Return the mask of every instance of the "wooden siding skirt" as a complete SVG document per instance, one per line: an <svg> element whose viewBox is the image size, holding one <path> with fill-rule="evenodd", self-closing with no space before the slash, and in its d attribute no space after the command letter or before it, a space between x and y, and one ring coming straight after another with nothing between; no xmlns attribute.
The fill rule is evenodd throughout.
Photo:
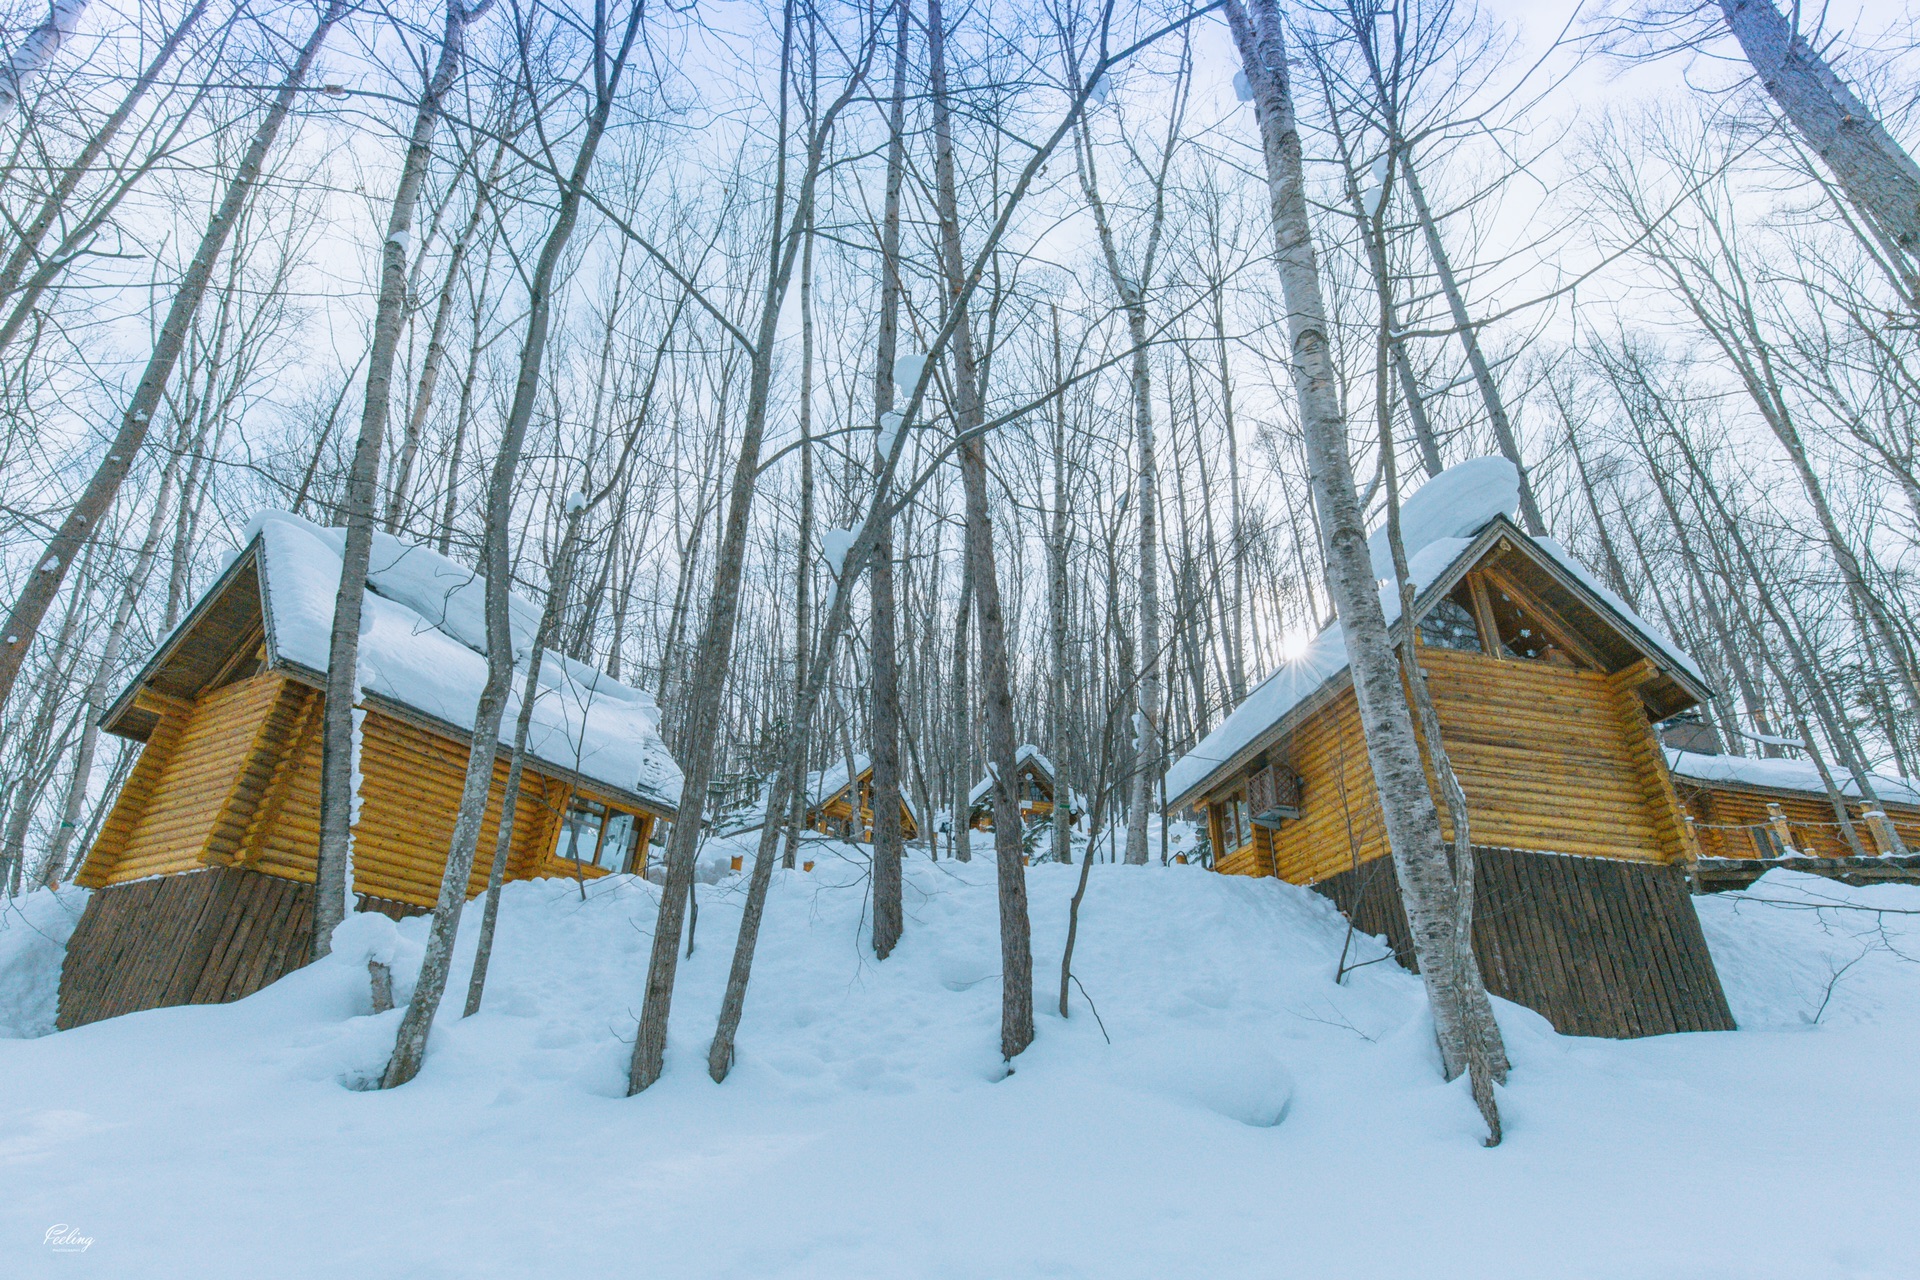
<svg viewBox="0 0 1920 1280"><path fill-rule="evenodd" d="M221 867L174 874L94 890L68 944L62 968L56 1026L63 1030L126 1013L165 1006L232 1002L249 995L308 962L313 886L250 870ZM361 895L360 907L398 918L423 911L414 905Z"/></svg>
<svg viewBox="0 0 1920 1280"><path fill-rule="evenodd" d="M1474 951L1489 992L1541 1012L1562 1034L1625 1038L1684 1031L1733 1030L1734 1021L1703 936L1681 867L1676 866L1495 848L1475 848ZM1360 932L1385 937L1402 966L1416 971L1411 937L1390 859L1381 856L1311 886L1337 904Z"/></svg>

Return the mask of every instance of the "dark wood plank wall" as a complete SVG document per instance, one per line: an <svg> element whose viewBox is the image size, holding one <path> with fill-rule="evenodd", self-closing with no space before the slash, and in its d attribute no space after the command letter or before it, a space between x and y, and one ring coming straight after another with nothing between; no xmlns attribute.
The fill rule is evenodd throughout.
<svg viewBox="0 0 1920 1280"><path fill-rule="evenodd" d="M218 867L95 889L68 944L62 972L56 1026L63 1030L121 1014L172 1005L222 1003L242 999L306 963L311 933L312 885L243 869ZM398 918L422 912L417 905L361 895L358 907Z"/></svg>
<svg viewBox="0 0 1920 1280"><path fill-rule="evenodd" d="M1561 1033L1623 1038L1683 1031L1732 1030L1734 1024L1680 867L1499 848L1476 848L1474 950L1489 991L1542 1013ZM1402 965L1417 970L1409 930L1390 859L1380 858L1317 882L1312 887L1334 901L1362 933L1385 936Z"/></svg>

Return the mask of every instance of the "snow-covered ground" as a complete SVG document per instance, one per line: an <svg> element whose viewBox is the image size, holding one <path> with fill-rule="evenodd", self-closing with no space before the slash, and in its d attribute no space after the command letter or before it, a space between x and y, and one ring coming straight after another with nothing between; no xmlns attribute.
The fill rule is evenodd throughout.
<svg viewBox="0 0 1920 1280"><path fill-rule="evenodd" d="M697 951L682 968L666 1079L640 1098L622 1096L658 889L634 878L509 885L485 1012L458 1020L475 918L423 1074L397 1092L356 1091L389 1051L399 1012L370 1017L365 970L329 960L232 1006L164 1009L40 1038L0 1040L0 1273L9 1276L1036 1276L1909 1277L1920 1273L1909 1204L1920 1182L1920 1127L1911 1086L1920 1040L1920 915L1871 915L1861 905L1920 913L1920 888L1851 889L1784 873L1700 906L1742 1032L1616 1042L1562 1038L1520 1007L1500 1007L1517 1069L1503 1096L1508 1142L1487 1151L1464 1088L1440 1083L1417 981L1384 962L1332 982L1344 922L1310 891L1185 868L1095 866L1075 966L1105 1028L1077 990L1068 1021L1055 1011L1060 945L1077 867L1031 869L1040 1032L1009 1076L997 1056L999 965L991 862L909 864L907 940L887 963L870 960L858 853L839 845L811 873L777 873L733 1077L718 1087L703 1060L739 917L740 879L701 886ZM44 1032L61 925L79 903L38 894L0 928L0 1029ZM46 1241L55 1226L90 1246L62 1254Z"/></svg>

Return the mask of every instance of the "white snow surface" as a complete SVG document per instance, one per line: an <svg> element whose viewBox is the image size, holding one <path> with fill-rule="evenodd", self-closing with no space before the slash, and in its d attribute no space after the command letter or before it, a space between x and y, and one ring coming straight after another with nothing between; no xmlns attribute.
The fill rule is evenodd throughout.
<svg viewBox="0 0 1920 1280"><path fill-rule="evenodd" d="M486 675L485 578L427 548L374 533L360 644L362 688L469 731ZM531 756L602 782L677 805L683 777L658 733L659 710L653 697L553 650L546 650L527 744ZM261 538L272 642L276 656L322 672L328 669L333 608L339 586L344 530L319 526L287 513L266 510L250 522L244 539ZM518 671L502 721L502 741L511 741L528 659L538 630L540 609L518 595L510 595L510 629Z"/></svg>
<svg viewBox="0 0 1920 1280"><path fill-rule="evenodd" d="M8 1276L385 1277L788 1276L1332 1277L1831 1279L1914 1275L1912 1225L1897 1208L1916 1191L1920 1120L1908 1094L1920 1040L1920 964L1920 916L1876 916L1859 907L1920 911L1920 888L1856 888L1775 872L1748 891L1697 900L1741 1031L1613 1041L1559 1037L1531 1012L1496 1001L1515 1069L1501 1095L1507 1142L1489 1151L1463 1084L1441 1082L1420 984L1388 961L1333 978L1345 930L1330 904L1307 889L1185 868L1094 866L1074 966L1105 1027L1076 988L1068 1020L1053 999L1076 865L1030 868L1038 1037L1008 1076L998 1055L999 960L993 868L984 841L972 864L907 862L905 940L884 964L871 960L862 854L835 843L812 874L776 870L733 1072L723 1086L708 1080L704 1060L741 910L742 876L701 888L697 950L681 966L663 1081L637 1098L622 1096L659 889L635 877L509 883L483 1012L459 1018L481 905L472 904L422 1074L399 1091L358 1091L385 1063L401 1013L370 1014L366 955L392 953L397 999L409 995L426 920L400 922L395 940L367 938L237 1004L155 1010L31 1040L0 1040L0 1152L11 1190L0 1202L0 1252ZM0 930L0 972L45 989L58 952ZM55 1224L94 1241L83 1256L53 1254L44 1239ZM1364 936L1353 959L1383 954Z"/></svg>
<svg viewBox="0 0 1920 1280"><path fill-rule="evenodd" d="M1424 547L1441 539L1469 539L1498 515L1511 517L1519 506L1518 472L1511 462L1501 457L1479 457L1458 463L1426 481L1400 504L1401 537L1409 562ZM1385 518L1369 538L1369 549L1376 579L1392 579L1394 571Z"/></svg>
<svg viewBox="0 0 1920 1280"><path fill-rule="evenodd" d="M1824 799L1827 793L1816 768L1810 761L1755 758L1666 750L1670 770L1674 775L1710 783L1726 783L1762 788L1805 792ZM1920 805L1920 793L1911 781L1875 772L1870 778L1881 801ZM1829 770L1843 795L1859 800L1861 789L1846 770L1835 765Z"/></svg>
<svg viewBox="0 0 1920 1280"><path fill-rule="evenodd" d="M1416 595L1446 575L1480 530L1497 517L1511 517L1518 508L1518 475L1512 464L1502 457L1480 457L1454 465L1426 482L1400 505L1402 541ZM1168 797L1179 797L1348 668L1343 629L1337 621L1321 632L1300 655L1286 662L1251 691L1246 700L1168 770L1165 783ZM1680 668L1703 686L1708 682L1690 656L1599 581L1563 547L1549 537L1530 540L1614 611L1671 665ZM1369 549L1388 626L1397 622L1401 610L1385 523L1369 537Z"/></svg>

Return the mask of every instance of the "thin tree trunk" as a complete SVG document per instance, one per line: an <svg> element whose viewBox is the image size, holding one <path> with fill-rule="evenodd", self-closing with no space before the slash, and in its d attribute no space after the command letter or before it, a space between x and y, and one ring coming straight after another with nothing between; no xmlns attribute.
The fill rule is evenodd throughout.
<svg viewBox="0 0 1920 1280"><path fill-rule="evenodd" d="M899 940L903 931L902 874L904 836L901 818L899 673L898 668L893 523L889 517L879 524L869 573L871 625L871 704L870 719L874 821L872 836L873 946L877 957L885 960ZM900 280L900 194L904 171L906 78L910 10L908 0L898 0L882 232L879 329L876 354L874 409L878 442L888 442L886 422L895 400L893 367L897 353ZM876 452L876 483L884 484L890 447ZM883 488L874 500L883 507L889 498Z"/></svg>
<svg viewBox="0 0 1920 1280"><path fill-rule="evenodd" d="M408 252L415 211L426 174L441 103L459 70L467 25L492 3L486 0L470 12L457 0L448 1L439 60L419 99L400 176L391 205L381 256L381 282L370 349L361 423L341 511L345 527L341 575L335 600L323 716L319 835L309 957L315 961L329 954L332 933L350 909L352 886L347 883L354 798L354 709L360 698L358 647L374 529L374 507L380 455L389 414L395 353L406 321Z"/></svg>
<svg viewBox="0 0 1920 1280"><path fill-rule="evenodd" d="M38 557L0 630L0 708L8 701L30 645L74 561L110 508L143 445L214 268L262 171L264 160L299 95L305 77L332 28L346 11L346 0L331 0L284 78L270 108L252 136L237 171L202 236L160 328L156 343L111 444L77 501Z"/></svg>
<svg viewBox="0 0 1920 1280"><path fill-rule="evenodd" d="M158 553L168 519L181 453L172 451L162 472L146 534L132 564L85 698L82 735L77 748L70 785L61 810L61 818L48 851L46 882L56 885L64 875L71 844L88 791L100 732L99 718L104 713L132 617Z"/></svg>
<svg viewBox="0 0 1920 1280"><path fill-rule="evenodd" d="M539 692L539 680L544 656L566 610L582 521L585 507L569 512L565 529L550 572L547 599L529 659L516 722L513 746L497 828L496 844L490 866L481 927L463 1017L474 1016L481 1008L497 923L499 903L507 865L512 853L512 839L533 711Z"/></svg>
<svg viewBox="0 0 1920 1280"><path fill-rule="evenodd" d="M1052 506L1049 542L1049 628L1050 650L1049 691L1050 746L1055 767L1052 819L1052 855L1057 862L1073 862L1071 839L1073 751L1069 722L1067 662L1069 624L1066 411L1064 395L1054 397L1052 435ZM1058 308L1050 305L1053 374L1056 387L1066 386Z"/></svg>
<svg viewBox="0 0 1920 1280"><path fill-rule="evenodd" d="M497 146L490 171L476 189L473 209L452 247L429 328L428 343L411 410L404 428L400 452L395 462L383 522L388 532L398 534L403 527L415 463L447 350L447 329L451 318L456 287L487 204L487 192L497 178L505 150L504 139Z"/></svg>
<svg viewBox="0 0 1920 1280"><path fill-rule="evenodd" d="M1267 172L1278 269L1288 310L1293 368L1314 494L1322 525L1327 585L1339 614L1370 763L1412 937L1448 1079L1466 1069L1474 1052L1485 1052L1495 1078L1505 1075L1505 1053L1486 993L1457 960L1458 888L1450 871L1440 821L1428 784L1378 591L1348 456L1347 427L1338 396L1307 206L1301 148L1288 81L1287 59L1275 0L1228 1L1225 8L1254 98Z"/></svg>
<svg viewBox="0 0 1920 1280"><path fill-rule="evenodd" d="M958 452L965 495L967 557L972 567L981 647L981 678L986 724L987 751L994 777L993 796L1003 983L1001 1046L1004 1059L1016 1057L1033 1040L1032 962L1020 819L1015 789L1017 742L1013 721L1009 657L997 575L988 498L982 393L968 315L945 62L945 31L940 0L929 0L927 21L935 143L936 199L944 270L953 329L955 430L963 436ZM1151 484L1150 471L1142 488Z"/></svg>
<svg viewBox="0 0 1920 1280"><path fill-rule="evenodd" d="M688 690L684 790L666 851L666 879L657 919L642 1011L629 1071L629 1095L654 1084L661 1074L686 901L690 893L707 786L711 780L723 698L739 614L741 580L774 369L775 338L808 221L832 123L865 79L865 63L850 77L838 99L813 126L800 188L789 224L786 166L787 102L792 64L793 6L790 0L785 14L780 78L780 140L766 278L750 354L750 373L741 444L733 474L712 592Z"/></svg>
<svg viewBox="0 0 1920 1280"><path fill-rule="evenodd" d="M418 980L404 1015L383 1081L385 1089L404 1084L417 1075L448 976L448 970L495 768L500 723L515 666L509 608L510 572L507 536L520 457L538 393L547 344L556 272L577 222L587 180L645 11L644 3L634 0L619 49L610 64L606 61L605 11L599 12L594 33L595 97L570 174L562 186L558 211L528 284L528 321L515 390L490 483L483 557L488 671L478 700L460 804Z"/></svg>

